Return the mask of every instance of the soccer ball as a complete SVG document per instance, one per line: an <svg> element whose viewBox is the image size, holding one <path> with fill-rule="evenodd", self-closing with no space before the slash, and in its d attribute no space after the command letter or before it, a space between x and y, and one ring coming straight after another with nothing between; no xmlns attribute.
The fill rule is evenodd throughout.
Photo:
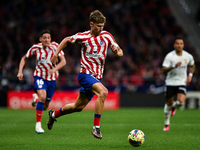
<svg viewBox="0 0 200 150"><path fill-rule="evenodd" d="M135 129L131 131L128 136L128 140L131 145L135 147L141 146L144 142L145 141L145 137L144 133L140 130L139 129Z"/></svg>

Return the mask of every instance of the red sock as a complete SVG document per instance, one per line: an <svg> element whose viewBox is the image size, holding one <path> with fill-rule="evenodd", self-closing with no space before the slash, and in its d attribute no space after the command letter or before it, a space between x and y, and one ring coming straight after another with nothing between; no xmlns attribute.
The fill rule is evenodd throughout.
<svg viewBox="0 0 200 150"><path fill-rule="evenodd" d="M34 101L37 103L38 103L39 99L38 98Z"/></svg>
<svg viewBox="0 0 200 150"><path fill-rule="evenodd" d="M36 110L36 122L41 122L41 120L43 112L42 110Z"/></svg>
<svg viewBox="0 0 200 150"><path fill-rule="evenodd" d="M94 116L94 126L100 126L100 122L101 116L102 115L96 114Z"/></svg>
<svg viewBox="0 0 200 150"><path fill-rule="evenodd" d="M62 112L62 108L59 109L54 111L55 118L57 118L63 115Z"/></svg>

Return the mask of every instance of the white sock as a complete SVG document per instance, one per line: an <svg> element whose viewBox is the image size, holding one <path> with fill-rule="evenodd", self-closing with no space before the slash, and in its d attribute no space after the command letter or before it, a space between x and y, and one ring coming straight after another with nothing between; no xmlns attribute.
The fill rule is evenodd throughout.
<svg viewBox="0 0 200 150"><path fill-rule="evenodd" d="M52 114L52 116L55 120L55 110Z"/></svg>
<svg viewBox="0 0 200 150"><path fill-rule="evenodd" d="M165 125L169 125L170 123L171 107L172 106L167 106L169 105L165 104L164 109L165 121Z"/></svg>
<svg viewBox="0 0 200 150"><path fill-rule="evenodd" d="M93 129L98 128L100 128L100 126L93 126Z"/></svg>
<svg viewBox="0 0 200 150"><path fill-rule="evenodd" d="M41 126L41 122L36 122L36 126Z"/></svg>

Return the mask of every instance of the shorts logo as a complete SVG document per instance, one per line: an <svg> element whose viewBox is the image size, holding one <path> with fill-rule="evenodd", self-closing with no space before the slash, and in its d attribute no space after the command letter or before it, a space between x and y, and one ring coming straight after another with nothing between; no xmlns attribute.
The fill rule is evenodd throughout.
<svg viewBox="0 0 200 150"><path fill-rule="evenodd" d="M36 81L39 88L43 88L42 87L44 83L45 82L41 79L39 79Z"/></svg>

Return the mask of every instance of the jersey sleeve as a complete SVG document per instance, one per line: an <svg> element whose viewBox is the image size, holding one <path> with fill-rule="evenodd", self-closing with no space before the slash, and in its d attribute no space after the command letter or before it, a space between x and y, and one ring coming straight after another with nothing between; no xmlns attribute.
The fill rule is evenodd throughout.
<svg viewBox="0 0 200 150"><path fill-rule="evenodd" d="M28 58L29 58L34 55L35 55L35 52L38 47L36 46L38 45L33 45L27 52L25 56Z"/></svg>
<svg viewBox="0 0 200 150"><path fill-rule="evenodd" d="M170 64L170 58L169 57L171 56L167 55L164 59L162 66L165 67L170 67L171 62Z"/></svg>
<svg viewBox="0 0 200 150"><path fill-rule="evenodd" d="M194 59L192 55L190 55L190 60L188 64L189 66L193 66L195 62L194 63Z"/></svg>
<svg viewBox="0 0 200 150"><path fill-rule="evenodd" d="M64 54L64 53L62 49L58 55L59 56L65 55Z"/></svg>
<svg viewBox="0 0 200 150"><path fill-rule="evenodd" d="M74 44L74 43L79 41L81 37L80 38L80 33L78 33L76 34L71 36L71 43Z"/></svg>
<svg viewBox="0 0 200 150"><path fill-rule="evenodd" d="M119 46L116 42L113 36L108 32L107 33L105 37L107 37L109 41L109 45L115 45L113 46L119 47Z"/></svg>

